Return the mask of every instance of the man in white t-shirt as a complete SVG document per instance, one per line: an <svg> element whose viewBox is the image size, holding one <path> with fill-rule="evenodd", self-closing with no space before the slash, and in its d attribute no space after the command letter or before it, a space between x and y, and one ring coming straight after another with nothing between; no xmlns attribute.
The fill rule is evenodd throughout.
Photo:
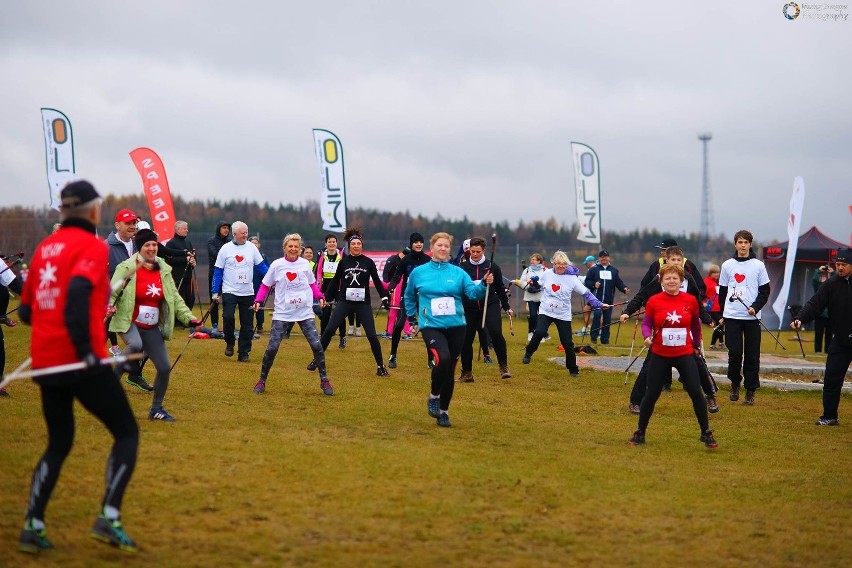
<svg viewBox="0 0 852 568"><path fill-rule="evenodd" d="M252 344L254 315L252 309L254 297L253 276L255 266L262 275L266 274L268 267L256 246L248 241L248 227L243 221L235 221L231 227L233 240L223 245L219 251L215 262L213 280L211 288L211 297L216 302L221 302L223 306L224 337L226 344L225 355L231 357L234 353L235 312L239 309L240 325L238 343L238 362L248 362Z"/></svg>
<svg viewBox="0 0 852 568"><path fill-rule="evenodd" d="M719 282L719 302L723 315L719 325L725 324L726 336L726 345L729 351L728 378L731 382L730 401L738 401L740 386L744 381L746 392L744 404L753 406L756 389L760 386L758 377L760 358L761 328L759 312L768 300L770 292L769 279L764 263L757 259L752 249L753 236L748 230L740 230L734 236L736 255L722 264Z"/></svg>

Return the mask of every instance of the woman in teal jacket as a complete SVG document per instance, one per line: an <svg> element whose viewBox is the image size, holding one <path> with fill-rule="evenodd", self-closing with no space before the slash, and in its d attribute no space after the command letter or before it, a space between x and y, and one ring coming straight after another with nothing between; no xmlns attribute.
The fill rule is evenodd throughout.
<svg viewBox="0 0 852 568"><path fill-rule="evenodd" d="M410 274L405 293L405 304L409 322L415 327L418 323L424 341L434 363L431 373L431 391L427 403L428 414L436 419L439 426L450 427L448 408L453 395L455 368L460 356L467 327L461 297L466 296L472 300L480 300L485 297L486 285L493 283L493 275L489 272L480 282L474 282L465 271L449 262L452 238L448 233L438 232L431 237L431 261L415 268Z"/></svg>
<svg viewBox="0 0 852 568"><path fill-rule="evenodd" d="M148 416L149 420L176 421L162 406L169 381L170 364L164 340L172 336L175 318L192 328L201 324L193 315L180 296L171 274L172 268L161 258L157 257L158 242L156 233L146 229L138 232L134 239L138 252L117 266L112 280L113 290L109 312L112 316L109 326L109 331L120 333L126 345L123 354L144 352L154 364L157 372L153 389L153 402Z"/></svg>

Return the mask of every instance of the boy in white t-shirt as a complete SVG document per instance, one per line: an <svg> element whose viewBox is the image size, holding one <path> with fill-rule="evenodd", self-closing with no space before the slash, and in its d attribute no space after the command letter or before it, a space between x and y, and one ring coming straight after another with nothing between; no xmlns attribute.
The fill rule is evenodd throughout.
<svg viewBox="0 0 852 568"><path fill-rule="evenodd" d="M726 336L726 345L729 350L728 377L731 382L730 401L738 401L741 382L745 382L746 394L744 404L753 406L755 391L760 386L758 377L760 357L761 329L759 312L768 300L770 292L769 279L764 263L757 259L752 249L753 236L748 230L740 230L734 236L736 255L722 264L719 282L719 302L723 315L720 324L725 324Z"/></svg>

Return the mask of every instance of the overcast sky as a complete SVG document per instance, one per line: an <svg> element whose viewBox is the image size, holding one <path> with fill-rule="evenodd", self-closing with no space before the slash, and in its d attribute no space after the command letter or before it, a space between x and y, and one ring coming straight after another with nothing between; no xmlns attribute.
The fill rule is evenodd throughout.
<svg viewBox="0 0 852 568"><path fill-rule="evenodd" d="M212 198L298 203L318 199L320 182L311 129L333 130L343 143L349 205L481 221L559 219L569 224L576 219L570 140L592 145L600 158L603 232L650 228L679 233L700 229L701 155L700 132L712 132L709 160L715 230L731 236L739 228L751 228L760 242L786 238L786 218L795 175L807 184L802 230L814 224L834 238L848 243L852 229L852 73L852 21L786 20L782 0L742 2L592 2L505 0L303 2L150 0L142 2L113 1L8 2L0 19L0 189L3 205L41 206L49 202L39 108L50 107L67 113L73 127L78 176L88 178L104 193L142 193L141 181L127 154L137 146L151 147L163 158L173 193L187 199Z"/></svg>

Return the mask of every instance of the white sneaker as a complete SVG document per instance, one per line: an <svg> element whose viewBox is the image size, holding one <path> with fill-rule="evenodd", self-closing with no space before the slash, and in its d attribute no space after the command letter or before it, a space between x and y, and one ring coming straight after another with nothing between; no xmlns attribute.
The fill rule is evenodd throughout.
<svg viewBox="0 0 852 568"><path fill-rule="evenodd" d="M121 355L122 350L121 349L118 345L113 345L115 346L111 346L109 350L113 357L117 357Z"/></svg>
<svg viewBox="0 0 852 568"><path fill-rule="evenodd" d="M352 336L355 334L355 330L354 325L350 325L348 328L348 332L347 335Z"/></svg>
<svg viewBox="0 0 852 568"><path fill-rule="evenodd" d="M355 334L356 336L361 337L362 335L362 328L360 327L356 327L355 330Z"/></svg>

